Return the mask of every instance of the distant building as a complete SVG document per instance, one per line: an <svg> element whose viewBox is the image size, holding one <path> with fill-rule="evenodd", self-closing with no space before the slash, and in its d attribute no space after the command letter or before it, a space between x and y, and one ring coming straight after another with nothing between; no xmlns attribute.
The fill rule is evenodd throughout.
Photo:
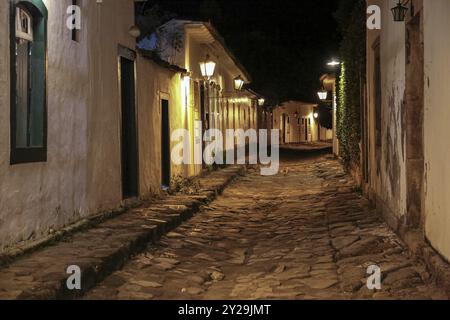
<svg viewBox="0 0 450 320"><path fill-rule="evenodd" d="M299 143L332 140L333 136L332 130L329 130L320 126L319 122L318 105L316 104L306 103L298 101L288 101L276 107L273 112L273 129L280 129L280 144L286 144Z"/></svg>

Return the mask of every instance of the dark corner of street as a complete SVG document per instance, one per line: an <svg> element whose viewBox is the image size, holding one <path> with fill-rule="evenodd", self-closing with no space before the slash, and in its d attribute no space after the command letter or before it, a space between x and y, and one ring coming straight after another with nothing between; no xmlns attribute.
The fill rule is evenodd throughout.
<svg viewBox="0 0 450 320"><path fill-rule="evenodd" d="M310 307L319 312L357 305L387 307L393 302L410 310L420 309L424 302L450 300L450 207L446 179L450 172L447 160L450 150L442 140L447 135L450 40L449 0L308 0L304 1L202 0L8 0L0 2L0 300L65 300L84 304L114 301L157 310L171 318L189 319L248 318L280 318L283 313Z"/></svg>

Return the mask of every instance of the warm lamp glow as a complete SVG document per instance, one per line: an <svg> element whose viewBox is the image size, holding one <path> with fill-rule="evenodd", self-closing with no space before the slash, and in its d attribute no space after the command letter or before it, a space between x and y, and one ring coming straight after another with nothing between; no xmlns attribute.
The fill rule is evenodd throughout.
<svg viewBox="0 0 450 320"><path fill-rule="evenodd" d="M202 76L206 78L211 78L214 74L216 63L213 61L209 59L209 55L207 55L206 60L207 61L204 61L200 62L200 68Z"/></svg>
<svg viewBox="0 0 450 320"><path fill-rule="evenodd" d="M240 91L242 88L244 84L244 79L240 76L239 76L234 79L234 86L235 90Z"/></svg>
<svg viewBox="0 0 450 320"><path fill-rule="evenodd" d="M263 106L265 103L265 99L264 98L260 98L259 100L258 98L258 104L259 106Z"/></svg>
<svg viewBox="0 0 450 320"><path fill-rule="evenodd" d="M333 60L327 63L328 66L332 66L332 67L340 65L340 62L336 60L333 59Z"/></svg>
<svg viewBox="0 0 450 320"><path fill-rule="evenodd" d="M328 92L326 91L320 91L319 90L318 95L321 101L322 100L326 100L328 95Z"/></svg>
<svg viewBox="0 0 450 320"><path fill-rule="evenodd" d="M316 111L313 115L315 119L318 119L319 115Z"/></svg>

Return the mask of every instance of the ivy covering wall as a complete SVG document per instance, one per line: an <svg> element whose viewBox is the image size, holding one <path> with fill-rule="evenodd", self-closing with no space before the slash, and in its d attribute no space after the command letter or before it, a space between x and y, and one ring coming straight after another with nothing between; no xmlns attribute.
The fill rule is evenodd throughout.
<svg viewBox="0 0 450 320"><path fill-rule="evenodd" d="M366 4L365 0L341 0L340 6L336 16L341 30L342 38L340 50L341 67L337 89L338 100L337 103L337 136L340 141L340 153L346 165L359 165L360 159L361 121L362 95L365 81L366 41Z"/></svg>

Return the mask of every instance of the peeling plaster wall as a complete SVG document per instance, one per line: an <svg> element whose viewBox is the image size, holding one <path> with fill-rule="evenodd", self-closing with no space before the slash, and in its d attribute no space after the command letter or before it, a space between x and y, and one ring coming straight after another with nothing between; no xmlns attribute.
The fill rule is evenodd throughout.
<svg viewBox="0 0 450 320"><path fill-rule="evenodd" d="M425 229L426 235L432 246L445 257L450 260L450 166L449 162L450 156L450 145L447 140L450 116L450 92L448 88L450 81L450 40L449 36L450 22L448 14L450 10L450 2L446 0L424 1L425 74L425 107L424 118L425 162Z"/></svg>
<svg viewBox="0 0 450 320"><path fill-rule="evenodd" d="M405 23L394 23L390 10L390 3L386 1L368 1L368 4L376 4L380 6L382 14L382 26L381 31L368 31L368 69L368 92L369 114L368 124L369 132L369 169L370 173L369 186L371 196L377 200L387 217L389 222L394 228L398 228L398 223L406 213L406 168L405 145L405 134L406 126L404 122L405 106L404 102L405 84ZM372 47L378 36L380 37L381 64L382 120L382 139L381 153L377 155L375 125L375 113L374 90L374 55Z"/></svg>
<svg viewBox="0 0 450 320"><path fill-rule="evenodd" d="M117 48L118 43L134 49L134 39L128 35L128 28L134 24L134 0L104 0L102 4L91 1L82 1L82 26L80 43L71 41L71 31L65 27L67 7L72 4L72 0L44 0L48 13L48 43L47 105L48 115L48 162L9 166L10 139L10 103L9 90L10 86L9 45L9 1L0 1L0 214L0 250L15 243L33 238L37 238L103 209L117 207L121 204L118 83Z"/></svg>

